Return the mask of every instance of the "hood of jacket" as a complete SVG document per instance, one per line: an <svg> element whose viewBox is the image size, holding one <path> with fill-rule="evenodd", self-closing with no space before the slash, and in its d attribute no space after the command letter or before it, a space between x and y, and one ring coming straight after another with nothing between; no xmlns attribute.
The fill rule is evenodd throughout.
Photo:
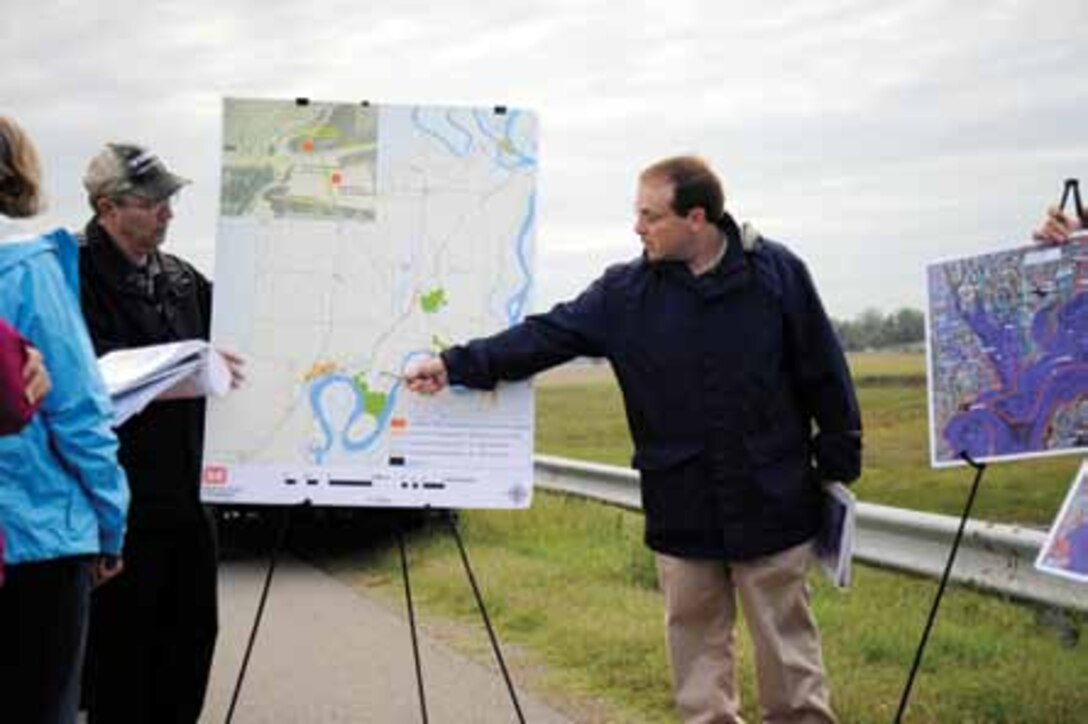
<svg viewBox="0 0 1088 724"><path fill-rule="evenodd" d="M79 290L78 243L75 237L66 230L59 228L44 234L37 234L23 223L0 216L0 276L32 257L44 253L56 253L66 281L77 295Z"/></svg>

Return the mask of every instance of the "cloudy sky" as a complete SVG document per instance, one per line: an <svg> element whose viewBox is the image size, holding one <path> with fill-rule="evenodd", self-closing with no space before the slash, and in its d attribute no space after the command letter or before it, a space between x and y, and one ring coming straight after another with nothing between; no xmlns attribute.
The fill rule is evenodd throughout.
<svg viewBox="0 0 1088 724"><path fill-rule="evenodd" d="M32 133L44 157L51 204L45 223L80 227L87 216L79 180L87 160L107 140L133 140L150 146L194 183L179 199L169 247L212 272L218 198L221 97L227 96L524 107L538 112L541 126L536 308L577 292L610 261L630 258L640 249L631 222L637 170L660 157L694 151L720 170L733 213L794 248L808 261L833 316L923 303L922 278L925 262L1023 243L1045 206L1057 200L1064 177L1088 174L1088 3L1081 1L834 0L611 2L592 0L417 2L222 0L77 2L72 0L6 0L0 32L0 113L12 115Z"/></svg>

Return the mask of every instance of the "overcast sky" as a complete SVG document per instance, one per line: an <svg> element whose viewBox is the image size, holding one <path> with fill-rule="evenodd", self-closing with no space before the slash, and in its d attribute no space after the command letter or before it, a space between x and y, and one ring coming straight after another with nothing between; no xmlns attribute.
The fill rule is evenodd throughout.
<svg viewBox="0 0 1088 724"><path fill-rule="evenodd" d="M180 197L168 247L212 273L218 199L221 98L227 96L523 107L539 113L541 132L535 307L541 309L581 289L608 263L634 256L640 249L632 228L636 172L655 159L681 153L701 154L723 175L729 209L805 257L833 316L851 317L868 307L922 306L925 262L1022 243L1067 176L1088 175L1088 4L1083 1L836 0L609 2L595 0L416 2L229 1L101 2L5 0L0 35L0 113L13 115L35 137L45 162L51 205L45 223L81 227L88 215L79 180L88 159L109 139L146 143L193 183Z"/></svg>

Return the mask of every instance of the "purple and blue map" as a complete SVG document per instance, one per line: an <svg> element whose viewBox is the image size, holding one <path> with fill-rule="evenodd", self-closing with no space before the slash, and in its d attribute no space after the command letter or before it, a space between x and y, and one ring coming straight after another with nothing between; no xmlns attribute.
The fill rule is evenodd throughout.
<svg viewBox="0 0 1088 724"><path fill-rule="evenodd" d="M963 452L979 462L1088 451L1088 237L1057 247L1028 247L933 264L926 269L929 306L927 319L931 460L935 468L963 463Z"/></svg>
<svg viewBox="0 0 1088 724"><path fill-rule="evenodd" d="M1038 569L1064 577L1088 583L1088 463L1084 463L1081 468L1068 493L1061 509L1051 528L1046 543L1041 550L1036 563Z"/></svg>

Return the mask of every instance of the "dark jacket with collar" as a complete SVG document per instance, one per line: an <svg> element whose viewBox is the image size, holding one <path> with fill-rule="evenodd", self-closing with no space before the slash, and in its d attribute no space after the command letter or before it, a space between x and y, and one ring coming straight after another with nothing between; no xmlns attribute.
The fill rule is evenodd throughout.
<svg viewBox="0 0 1088 724"><path fill-rule="evenodd" d="M146 274L128 260L101 226L93 219L86 227L80 254L80 291L83 310L97 356L114 350L197 338L208 339L210 331L211 285L195 268L172 254L155 252L156 273L149 288ZM132 493L129 521L131 529L173 527L191 522L203 514L199 499L199 479L203 442L204 400L179 400L153 403L116 430L120 440L119 461L127 472Z"/></svg>
<svg viewBox="0 0 1088 724"><path fill-rule="evenodd" d="M845 359L804 263L783 246L763 239L747 252L735 223L726 215L720 223L728 241L725 255L716 269L696 278L684 263L637 260L611 267L577 298L491 337L448 349L443 355L451 383L489 389L499 380L518 380L577 356L604 357L610 360L624 396L628 423L635 447L633 466L640 469L647 544L656 551L679 556L742 560L778 552L812 537L819 525L822 480L852 481L860 475L861 417Z"/></svg>

